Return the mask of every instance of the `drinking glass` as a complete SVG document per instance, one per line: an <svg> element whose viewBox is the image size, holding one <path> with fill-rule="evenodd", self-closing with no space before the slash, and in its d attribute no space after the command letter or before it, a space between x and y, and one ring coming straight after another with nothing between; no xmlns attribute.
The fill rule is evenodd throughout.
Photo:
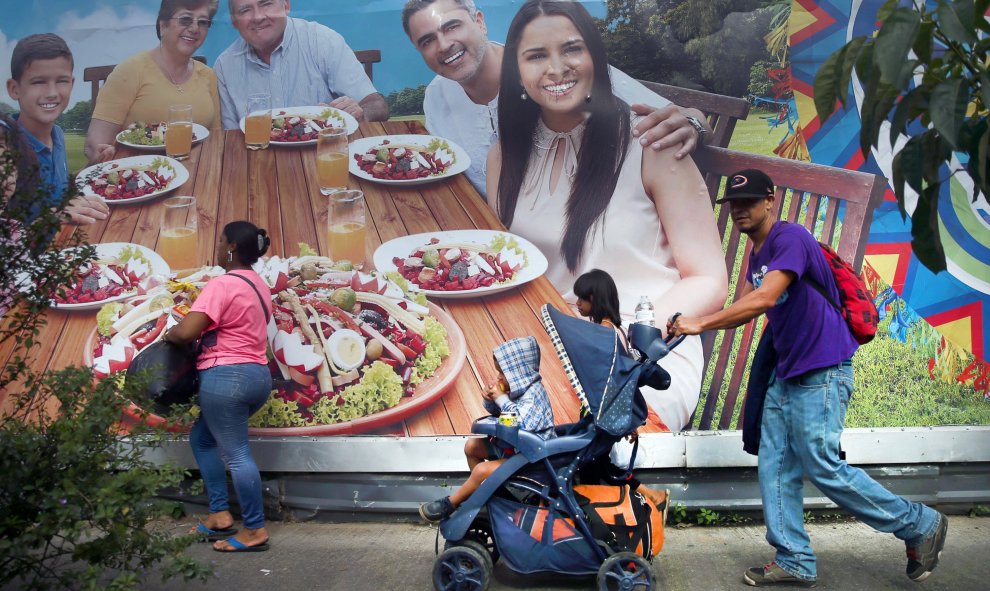
<svg viewBox="0 0 990 591"><path fill-rule="evenodd" d="M169 265L172 271L180 275L187 274L202 264L198 259L198 240L196 199L191 196L176 196L163 200L165 211L162 219L157 251Z"/></svg>
<svg viewBox="0 0 990 591"><path fill-rule="evenodd" d="M348 142L346 129L329 127L319 130L317 142L317 171L321 192L325 195L347 188L348 172Z"/></svg>
<svg viewBox="0 0 990 591"><path fill-rule="evenodd" d="M366 221L366 207L363 191L343 189L330 194L328 198L329 202L328 215L328 241L329 257L336 261L349 260L357 270L363 267L365 259Z"/></svg>
<svg viewBox="0 0 990 591"><path fill-rule="evenodd" d="M252 150L267 149L270 140L272 120L271 109L271 95L264 93L249 95L247 105L247 114L245 122L245 136L247 148Z"/></svg>
<svg viewBox="0 0 990 591"><path fill-rule="evenodd" d="M193 130L192 109L192 105L171 105L168 110L168 119L165 138L166 155L179 160L187 159L191 151Z"/></svg>

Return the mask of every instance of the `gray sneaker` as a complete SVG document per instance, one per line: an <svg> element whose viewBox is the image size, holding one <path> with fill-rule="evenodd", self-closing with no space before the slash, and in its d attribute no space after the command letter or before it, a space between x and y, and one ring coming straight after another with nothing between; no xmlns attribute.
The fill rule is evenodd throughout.
<svg viewBox="0 0 990 591"><path fill-rule="evenodd" d="M947 535L948 521L944 514L939 513L939 521L934 533L923 541L918 547L907 547L906 551L908 559L906 574L912 581L921 582L928 578L938 564Z"/></svg>
<svg viewBox="0 0 990 591"><path fill-rule="evenodd" d="M815 587L817 583L816 579L810 580L802 579L793 575L786 571L774 562L762 567L754 567L747 570L744 574L744 579L745 583L751 586L784 585L791 585L805 587Z"/></svg>

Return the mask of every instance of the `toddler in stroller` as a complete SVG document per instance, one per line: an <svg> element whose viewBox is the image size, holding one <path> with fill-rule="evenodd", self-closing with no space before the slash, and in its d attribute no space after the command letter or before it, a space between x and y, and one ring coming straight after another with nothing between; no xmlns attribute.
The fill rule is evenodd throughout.
<svg viewBox="0 0 990 591"><path fill-rule="evenodd" d="M551 572L566 574L598 574L599 589L654 589L651 560L663 547L663 526L659 511L648 498L631 491L628 486L574 485L575 475L589 461L608 453L614 442L643 424L648 410L638 387L645 384L661 390L670 386L670 376L655 363L677 343L665 344L658 329L643 325L633 325L631 344L644 355L639 362L625 355L614 331L562 313L547 305L542 310L543 322L587 417L577 424L556 427L557 438L545 438L487 416L475 422L471 431L493 437L495 442L515 450L440 524L439 531L447 541L434 566L433 579L436 590L482 591L488 587L494 562L500 559L511 569L520 573Z"/></svg>
<svg viewBox="0 0 990 591"><path fill-rule="evenodd" d="M540 352L535 338L530 336L510 340L496 347L493 352L495 364L499 371L497 382L484 393L484 406L495 418L502 413L514 413L518 418L519 428L532 433L543 439L555 437L553 415L548 395L542 383L539 372ZM447 517L480 486L483 481L503 463L507 454L513 453L512 448L499 444L493 437L469 439L465 446L465 453L471 473L467 481L451 495L420 506L419 512L423 519L430 522L437 522Z"/></svg>

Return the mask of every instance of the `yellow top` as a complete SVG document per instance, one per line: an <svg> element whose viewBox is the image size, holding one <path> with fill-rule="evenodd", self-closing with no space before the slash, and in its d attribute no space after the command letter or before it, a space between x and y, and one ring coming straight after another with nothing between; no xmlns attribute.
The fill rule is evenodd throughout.
<svg viewBox="0 0 990 591"><path fill-rule="evenodd" d="M168 121L168 106L178 104L191 104L193 121L210 129L220 129L221 124L219 98L216 75L212 69L197 61L193 60L194 70L191 78L180 86L184 92L179 92L175 85L170 82L152 58L149 50L132 56L119 64L108 77L98 96L92 118L120 125L124 127L136 121L155 122Z"/></svg>

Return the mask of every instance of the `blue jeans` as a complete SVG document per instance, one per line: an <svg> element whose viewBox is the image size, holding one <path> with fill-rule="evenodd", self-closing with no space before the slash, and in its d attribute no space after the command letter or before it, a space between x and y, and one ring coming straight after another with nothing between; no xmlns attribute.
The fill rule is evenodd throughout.
<svg viewBox="0 0 990 591"><path fill-rule="evenodd" d="M818 489L839 506L863 522L880 531L891 533L911 546L916 546L933 533L938 524L938 513L925 505L911 502L888 491L860 469L849 466L840 456L840 439L853 386L852 366L849 361L836 366L815 370L790 379L774 379L768 388L763 413L759 456L759 475L768 542L776 548L776 563L792 575L805 580L817 579L816 560L803 524L803 475L807 476Z"/></svg>
<svg viewBox="0 0 990 591"><path fill-rule="evenodd" d="M263 406L271 392L272 380L267 366L259 364L219 365L200 372L199 404L202 412L190 432L190 444L204 481L209 500L210 513L230 510L224 459L229 467L245 527L253 530L264 526L264 518L260 474L252 456L248 443L248 418Z"/></svg>

